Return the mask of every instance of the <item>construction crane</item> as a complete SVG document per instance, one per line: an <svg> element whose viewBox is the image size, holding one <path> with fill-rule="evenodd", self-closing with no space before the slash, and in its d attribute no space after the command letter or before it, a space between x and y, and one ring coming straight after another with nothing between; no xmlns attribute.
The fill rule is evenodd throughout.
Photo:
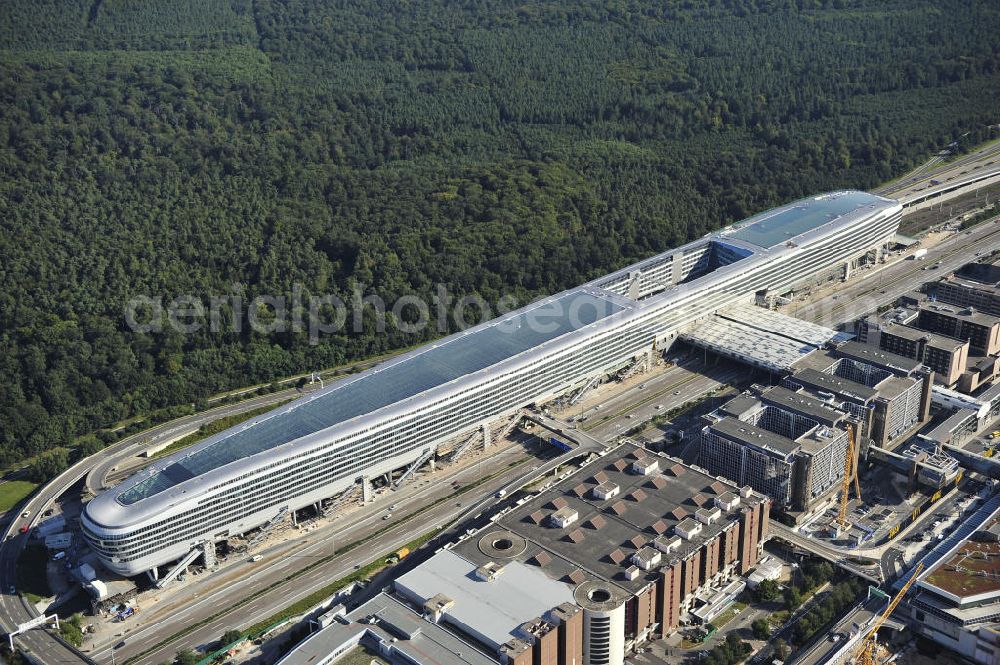
<svg viewBox="0 0 1000 665"><path fill-rule="evenodd" d="M910 577L879 617L870 631L862 641L854 656L856 665L876 665L877 643L877 631L888 618L917 579L923 568L923 562L917 564Z"/></svg>
<svg viewBox="0 0 1000 665"><path fill-rule="evenodd" d="M855 424L848 422L847 427L849 440L844 462L844 473L841 490L839 514L836 521L843 529L851 526L847 519L850 486L853 479L857 498L861 500L861 493L857 473L858 464L855 448Z"/></svg>

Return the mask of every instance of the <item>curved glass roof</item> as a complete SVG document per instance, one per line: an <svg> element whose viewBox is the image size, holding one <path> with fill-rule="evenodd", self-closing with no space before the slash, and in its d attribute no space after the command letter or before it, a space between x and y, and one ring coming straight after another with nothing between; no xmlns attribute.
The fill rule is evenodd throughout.
<svg viewBox="0 0 1000 665"><path fill-rule="evenodd" d="M223 435L209 445L192 450L120 494L117 501L129 505L167 490L185 481L228 464L265 451L401 401L451 381L486 368L620 311L624 307L597 292L575 290L545 301L483 327L456 334L422 348L413 354L368 371L353 379L331 387L312 397L298 400L260 421Z"/></svg>
<svg viewBox="0 0 1000 665"><path fill-rule="evenodd" d="M875 204L884 204L884 200L867 192L855 191L847 191L834 194L801 200L789 206L768 211L757 215L740 224L738 229L725 233L726 237L739 239L765 249L773 247L861 208Z"/></svg>

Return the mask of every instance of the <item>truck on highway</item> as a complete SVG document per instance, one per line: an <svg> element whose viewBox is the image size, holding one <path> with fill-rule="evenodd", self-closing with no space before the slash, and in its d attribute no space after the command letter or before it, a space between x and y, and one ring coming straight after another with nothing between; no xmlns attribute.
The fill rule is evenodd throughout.
<svg viewBox="0 0 1000 665"><path fill-rule="evenodd" d="M409 548L404 547L391 554L386 560L386 564L392 565L397 563L401 560L405 558L410 552Z"/></svg>
<svg viewBox="0 0 1000 665"><path fill-rule="evenodd" d="M914 260L923 260L926 256L928 252L927 248L922 248L915 251L912 256Z"/></svg>

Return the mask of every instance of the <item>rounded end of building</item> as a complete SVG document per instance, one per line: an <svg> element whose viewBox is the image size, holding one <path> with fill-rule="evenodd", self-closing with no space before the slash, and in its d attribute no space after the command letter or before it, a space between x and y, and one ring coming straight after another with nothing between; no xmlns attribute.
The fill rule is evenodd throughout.
<svg viewBox="0 0 1000 665"><path fill-rule="evenodd" d="M585 610L592 612L611 612L623 606L627 598L626 593L619 588L606 582L597 580L588 580L577 586L574 592L574 598L577 604Z"/></svg>

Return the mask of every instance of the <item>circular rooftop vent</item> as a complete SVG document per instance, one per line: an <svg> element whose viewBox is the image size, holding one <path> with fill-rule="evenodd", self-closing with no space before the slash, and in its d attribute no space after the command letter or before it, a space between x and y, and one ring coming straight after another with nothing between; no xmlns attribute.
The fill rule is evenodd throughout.
<svg viewBox="0 0 1000 665"><path fill-rule="evenodd" d="M513 559L520 555L526 550L527 544L524 538L512 532L505 530L501 531L492 531L480 537L478 544L478 549L491 559Z"/></svg>

